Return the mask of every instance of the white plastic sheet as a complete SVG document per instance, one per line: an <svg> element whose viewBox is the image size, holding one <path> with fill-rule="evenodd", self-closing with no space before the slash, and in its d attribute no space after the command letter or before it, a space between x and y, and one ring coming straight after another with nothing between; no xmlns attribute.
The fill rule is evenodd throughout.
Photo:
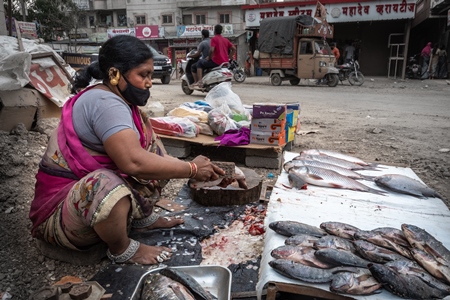
<svg viewBox="0 0 450 300"><path fill-rule="evenodd" d="M392 192L384 196L363 192L313 186L309 184L306 190L287 189L288 184L287 173L283 170L278 178L271 195L267 210L265 225L266 230L259 279L256 287L259 300L265 284L269 282L278 282L309 286L329 291L329 284L312 284L287 278L275 272L267 263L273 259L270 254L271 250L284 244L286 237L280 235L268 228L269 223L281 220L293 220L311 225L318 226L323 222L330 221L343 222L357 227L363 230L369 230L379 227L392 227L400 229L403 223L412 224L422 228L444 244L450 250L450 211L441 199L436 198L420 199L415 197ZM386 174L402 174L420 180L418 176L409 168L381 166L387 168L380 171L365 171L361 174L376 176ZM387 299L402 299L383 289L381 294L366 296L356 296L344 295L358 299L376 300ZM299 153L285 152L285 161L289 161ZM372 181L359 181L372 188L379 189Z"/></svg>

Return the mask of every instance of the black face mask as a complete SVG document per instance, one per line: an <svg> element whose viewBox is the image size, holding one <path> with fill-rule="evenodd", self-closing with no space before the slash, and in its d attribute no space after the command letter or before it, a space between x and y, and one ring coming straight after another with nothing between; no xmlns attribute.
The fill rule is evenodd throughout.
<svg viewBox="0 0 450 300"><path fill-rule="evenodd" d="M124 91L121 91L119 87L118 88L119 91L123 98L130 103L134 105L141 106L145 106L150 96L150 92L149 89L141 89L136 87L129 82L125 76L122 76L125 80L127 82L127 86Z"/></svg>

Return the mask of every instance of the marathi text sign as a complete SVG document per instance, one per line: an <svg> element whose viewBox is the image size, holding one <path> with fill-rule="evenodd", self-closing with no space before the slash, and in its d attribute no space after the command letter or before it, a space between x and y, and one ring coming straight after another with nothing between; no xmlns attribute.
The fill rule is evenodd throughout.
<svg viewBox="0 0 450 300"><path fill-rule="evenodd" d="M36 39L38 38L36 24L32 22L27 22L17 21L17 24L21 34L22 39L23 38L32 39Z"/></svg>
<svg viewBox="0 0 450 300"><path fill-rule="evenodd" d="M177 26L177 36L180 37L192 37L196 36L199 37L201 36L201 32L204 28L205 29L209 30L210 36L214 36L214 26L216 25L180 25L182 26ZM233 34L233 25L231 24L220 24L224 27L223 28L222 34Z"/></svg>
<svg viewBox="0 0 450 300"><path fill-rule="evenodd" d="M358 2L352 3L324 4L327 11L327 22L331 23L369 21L405 19L413 19L415 15L415 1L398 0L390 1L385 1L363 2L362 4ZM313 16L316 9L316 5L307 5L303 6L285 6L264 8L246 9L245 14L246 27L259 27L262 19L267 18L289 16L308 15Z"/></svg>
<svg viewBox="0 0 450 300"><path fill-rule="evenodd" d="M135 28L116 28L114 29L109 29L107 30L107 34L108 38L111 38L117 35L125 35L136 36L136 33Z"/></svg>
<svg viewBox="0 0 450 300"><path fill-rule="evenodd" d="M158 38L159 36L159 26L157 25L139 25L135 27L136 31L136 37L140 39L145 39Z"/></svg>

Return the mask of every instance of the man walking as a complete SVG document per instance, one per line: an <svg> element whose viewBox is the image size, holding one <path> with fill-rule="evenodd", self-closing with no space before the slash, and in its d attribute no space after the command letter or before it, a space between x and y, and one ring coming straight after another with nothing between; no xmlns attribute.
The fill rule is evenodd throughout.
<svg viewBox="0 0 450 300"><path fill-rule="evenodd" d="M216 24L214 28L214 37L211 39L209 57L200 60L197 64L197 71L198 79L197 83L194 83L195 86L202 87L203 85L202 79L203 75L203 70L207 68L215 68L223 63L228 62L233 56L236 51L236 47L226 38L221 35L223 28L220 24Z"/></svg>

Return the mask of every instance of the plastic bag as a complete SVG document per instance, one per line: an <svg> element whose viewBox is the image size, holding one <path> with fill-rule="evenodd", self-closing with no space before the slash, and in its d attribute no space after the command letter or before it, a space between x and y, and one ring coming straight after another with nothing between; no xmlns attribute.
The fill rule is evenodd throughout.
<svg viewBox="0 0 450 300"><path fill-rule="evenodd" d="M187 118L183 118L171 116L165 116L167 117L149 118L152 125L154 132L159 134L182 137L195 137L199 134L200 130L198 126L193 122Z"/></svg>
<svg viewBox="0 0 450 300"><path fill-rule="evenodd" d="M208 122L214 132L219 135L223 135L225 131L232 129L238 129L240 128L239 124L232 119L225 113L223 112L221 108L215 108L208 113Z"/></svg>
<svg viewBox="0 0 450 300"><path fill-rule="evenodd" d="M167 113L168 116L185 117L189 117L192 121L191 117L195 117L197 119L201 122L205 123L207 122L208 114L207 112L198 110L184 106L181 106L174 109L173 109Z"/></svg>
<svg viewBox="0 0 450 300"><path fill-rule="evenodd" d="M245 115L245 109L243 105L239 96L231 90L231 82L222 82L209 91L205 98L205 100L211 107L216 108L221 108L225 113L233 115L237 114L240 115ZM227 112L231 110L231 113Z"/></svg>

